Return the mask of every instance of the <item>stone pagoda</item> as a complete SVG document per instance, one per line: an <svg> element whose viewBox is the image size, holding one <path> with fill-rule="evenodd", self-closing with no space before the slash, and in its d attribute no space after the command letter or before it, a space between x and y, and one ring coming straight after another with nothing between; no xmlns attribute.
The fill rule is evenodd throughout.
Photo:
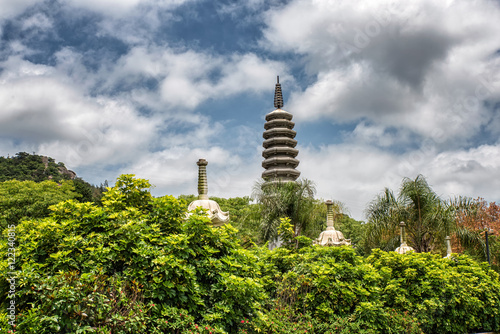
<svg viewBox="0 0 500 334"><path fill-rule="evenodd" d="M213 201L208 198L208 187L207 180L206 167L209 163L204 159L200 159L197 163L199 168L198 173L198 199L190 203L188 207L188 212L194 211L198 207L200 207L207 210L208 216L211 221L213 226L221 226L229 221L229 212L223 212L217 202Z"/></svg>
<svg viewBox="0 0 500 334"><path fill-rule="evenodd" d="M345 239L343 233L334 229L334 220L333 203L330 199L324 203L327 205L327 227L325 231L323 231L315 242L315 245L326 246L336 246L351 245L351 239Z"/></svg>
<svg viewBox="0 0 500 334"><path fill-rule="evenodd" d="M414 251L414 249L412 247L408 246L406 242L405 229L405 224L404 222L400 222L400 235L401 245L394 251L400 254L404 254L410 251Z"/></svg>
<svg viewBox="0 0 500 334"><path fill-rule="evenodd" d="M295 123L291 121L293 117L290 113L281 109L283 106L283 98L278 76L275 88L274 105L276 109L266 115L266 122L264 126L265 130L263 134L264 141L263 144L264 150L262 154L265 159L262 163L262 167L266 170L262 174L262 178L268 181L281 181L283 182L294 181L299 177L300 173L296 168L299 164L299 160L295 159L298 154L298 150L294 147L298 144L294 138L297 133L293 130Z"/></svg>

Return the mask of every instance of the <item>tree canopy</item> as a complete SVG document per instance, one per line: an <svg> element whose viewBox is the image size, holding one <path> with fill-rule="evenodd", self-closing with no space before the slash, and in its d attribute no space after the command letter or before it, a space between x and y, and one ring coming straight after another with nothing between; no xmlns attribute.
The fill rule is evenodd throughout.
<svg viewBox="0 0 500 334"><path fill-rule="evenodd" d="M256 183L253 190L252 196L261 206L261 231L263 240L270 241L275 241L278 237L278 229L280 222L280 218L289 217L295 234L300 235L314 222L320 218L315 216L315 206L316 202L314 198L316 190L313 182L306 179L301 179L294 182L269 182L262 180Z"/></svg>
<svg viewBox="0 0 500 334"><path fill-rule="evenodd" d="M414 179L404 178L397 196L391 190L387 188L371 202L366 212L369 225L367 233L367 246L371 248L379 248L387 250L394 250L397 246L399 241L398 226L401 221L406 222L407 242L418 252L428 252L444 248L444 239L449 233L453 220L451 212L445 202L436 195L423 176L419 175Z"/></svg>
<svg viewBox="0 0 500 334"><path fill-rule="evenodd" d="M91 203L83 203L70 199L52 206L49 217L21 221L15 228L3 230L3 238L15 236L14 241L0 244L0 252L5 253L15 248L16 260L13 265L7 258L0 259L0 295L7 297L13 283L15 287L16 330L25 334L92 333L204 333L232 334L237 333L359 333L364 334L387 333L413 334L428 333L461 333L483 330L500 331L500 276L484 263L478 263L467 256L455 255L449 260L430 253L399 254L376 250L368 257L361 257L350 247L321 247L308 244L295 234L289 219L281 219L280 233L300 242L300 247L282 247L271 251L265 247L244 248L238 241L237 232L230 224L214 229L204 211L197 211L188 217L186 201L169 196L154 198L150 193L150 182L123 174L111 189L103 195L102 206ZM0 303L0 328L8 327L10 298L1 298ZM11 281L10 270L16 270L15 283Z"/></svg>
<svg viewBox="0 0 500 334"><path fill-rule="evenodd" d="M80 196L76 192L72 181L63 181L59 184L52 181L45 181L41 182L9 180L11 181L0 182L0 227L2 230L11 224L16 224L22 219L33 218L31 219L42 218L48 216L50 212L49 207L65 200L78 198Z"/></svg>

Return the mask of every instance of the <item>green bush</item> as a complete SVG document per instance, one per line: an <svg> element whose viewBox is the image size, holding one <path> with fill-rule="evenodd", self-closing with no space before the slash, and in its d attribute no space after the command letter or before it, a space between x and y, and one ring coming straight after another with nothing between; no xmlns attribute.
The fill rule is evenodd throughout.
<svg viewBox="0 0 500 334"><path fill-rule="evenodd" d="M272 332L271 322L287 322L277 327L286 328L301 323L306 328L302 320L310 317L314 332L320 333L325 332L329 325L335 323L335 327L357 332L359 330L376 333L463 333L477 331L500 331L500 281L497 273L484 263L478 263L466 256L455 256L451 259L444 259L437 255L412 253L403 255L375 250L371 256L365 259L356 255L351 247L324 247L314 246L297 250L280 248L267 253L263 261L267 265L262 269L268 278L264 286L272 299L267 308L265 320L257 329ZM287 316L283 316L281 309L286 311ZM346 323L343 328L337 322Z"/></svg>
<svg viewBox="0 0 500 334"><path fill-rule="evenodd" d="M366 260L382 275L380 300L388 307L407 311L418 319L421 328L427 333L460 333L476 331L500 331L500 288L499 275L485 263L479 263L466 256L455 255L450 259L443 259L439 255L427 253L412 253L401 255L394 252L385 252L377 250Z"/></svg>
<svg viewBox="0 0 500 334"><path fill-rule="evenodd" d="M160 332L166 328L160 320L165 317L164 311L172 308L181 309L197 323L227 331L235 329L242 318L254 317L266 296L262 288L257 257L239 246L235 237L236 231L229 225L219 228L212 228L204 212L199 211L186 218L185 204L169 196L154 200L147 190L150 186L147 181L134 179L131 175L124 175L118 181L116 186L104 194L101 208L91 203L81 203L71 200L54 205L49 219L22 221L16 228L17 244L16 270L21 270L16 293L16 306L18 311L17 328L24 333L41 333L41 328L50 333L75 333L82 330L96 332L110 329L114 333ZM0 290L4 297L7 293L7 260L0 261ZM8 301L3 297L2 309L6 309ZM2 243L0 251L6 253L6 245ZM118 295L118 291L124 291L125 295Z"/></svg>
<svg viewBox="0 0 500 334"><path fill-rule="evenodd" d="M0 328L9 328L6 310L9 303L9 271L18 271L16 282L16 329L21 333L205 333L364 333L418 334L423 333L466 333L476 331L500 331L500 276L485 263L478 263L466 256L455 255L449 260L436 255L411 253L403 255L376 250L367 258L359 257L351 247L330 247L310 246L310 239L294 237L288 221L284 219L280 231L286 246L271 251L264 247L243 248L238 242L236 230L229 225L214 229L201 209L186 217L186 202L169 196L154 199L149 192L150 183L124 174L102 197L102 206L70 200L54 205L48 218L21 221L15 228L16 261L11 269L7 258L0 259ZM1 254L12 252L12 244L1 242L0 249ZM10 230L3 231L3 240L8 240Z"/></svg>

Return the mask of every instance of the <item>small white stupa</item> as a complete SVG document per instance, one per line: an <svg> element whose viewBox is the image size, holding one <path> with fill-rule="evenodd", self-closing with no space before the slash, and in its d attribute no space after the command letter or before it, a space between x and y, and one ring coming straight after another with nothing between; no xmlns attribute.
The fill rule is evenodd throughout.
<svg viewBox="0 0 500 334"><path fill-rule="evenodd" d="M415 250L411 247L407 245L405 238L405 224L404 222L400 222L400 235L401 245L394 251L400 254L404 254L410 251L414 251Z"/></svg>
<svg viewBox="0 0 500 334"><path fill-rule="evenodd" d="M198 207L200 207L207 210L208 216L211 221L213 226L221 226L229 221L229 212L223 212L220 207L218 203L208 198L208 189L207 180L206 167L209 163L204 159L200 159L197 163L199 167L198 180L198 199L190 203L188 207L188 212L194 211Z"/></svg>
<svg viewBox="0 0 500 334"><path fill-rule="evenodd" d="M334 246L351 245L351 239L345 239L343 234L339 231L335 230L333 216L334 218L333 207L333 203L330 199L324 203L327 205L327 226L326 230L321 233L318 238L315 242L315 245L326 246Z"/></svg>

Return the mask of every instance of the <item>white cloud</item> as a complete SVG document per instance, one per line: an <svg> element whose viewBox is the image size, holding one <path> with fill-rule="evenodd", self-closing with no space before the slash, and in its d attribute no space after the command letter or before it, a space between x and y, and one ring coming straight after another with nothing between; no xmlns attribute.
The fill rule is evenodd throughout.
<svg viewBox="0 0 500 334"><path fill-rule="evenodd" d="M392 153L368 145L356 144L326 145L318 149L310 147L300 148L300 152L298 157L301 162L298 169L302 172L301 176L316 182L319 198L340 200L345 203L352 216L357 219L365 219L364 211L368 203L373 200L386 186L397 193L401 182L404 177L414 178L420 174L424 175L433 189L442 199L446 200L456 196L483 197L491 201L497 201L500 184L498 177L500 173L500 144L494 145L484 145L477 148L456 150L438 153L431 147L409 151L403 154Z"/></svg>
<svg viewBox="0 0 500 334"><path fill-rule="evenodd" d="M87 70L81 63L82 55L69 48L64 48L56 53L56 66L37 65L13 55L0 65L4 70L0 77L0 102L4 107L0 113L0 133L5 140L1 148L5 153L29 150L53 157L57 160L65 162L69 168L89 173L88 166L93 166L91 182L102 182L105 178L112 180L120 173L135 173L140 177L148 178L163 193L187 193L196 181L196 175L191 175L187 172L196 167L193 162L202 157L209 159L212 170L211 194L222 196L249 195L253 181L260 175L260 162L250 163L237 152L231 152L212 143L226 131L223 124L203 115L188 110L195 105L189 99L184 101L168 95L154 97L158 90L137 88L137 82L144 78L156 78L160 83L172 77L185 79L188 83L188 90L200 87L202 93L196 105L209 98L218 98L250 90L254 91L269 90L258 77L269 73L267 66L280 66L274 63L263 61L254 55L205 58L194 52L175 53L170 50L155 49L155 53L134 49L112 67L105 66L103 71L93 72ZM163 111L146 116L141 115L137 110L148 97L153 97L154 110ZM130 92L111 96L105 94L114 83L130 84ZM210 78L210 71L222 73L215 81ZM193 62L200 65L198 73L188 65ZM103 90L100 85L107 76L108 84ZM184 112L178 112L174 107L183 107ZM242 124L237 132L247 131ZM114 173L110 173L109 168L113 168Z"/></svg>
<svg viewBox="0 0 500 334"><path fill-rule="evenodd" d="M155 79L159 84L152 89L158 95L162 108L191 110L209 99L218 99L244 92L254 92L258 93L269 90L269 82L273 82L275 73L286 73L284 65L279 62L263 59L254 54L234 55L223 56L197 52L189 50L185 51L175 51L171 49L156 46L147 48L142 46L133 48L119 60L108 77L106 87L111 88L118 84L137 87L139 80ZM144 93L148 99L152 97L142 88L134 88L133 97L144 101Z"/></svg>
<svg viewBox="0 0 500 334"><path fill-rule="evenodd" d="M39 0L0 0L0 9L1 7L0 15L0 19L4 19L6 18L15 16L21 13L29 7L37 3L42 2Z"/></svg>
<svg viewBox="0 0 500 334"><path fill-rule="evenodd" d="M483 105L484 100L500 99L500 63L496 54L499 47L498 36L500 32L500 8L494 1L464 1L436 2L421 0L407 4L394 4L390 1L366 1L354 2L340 1L293 1L282 8L276 8L268 11L265 22L269 25L264 32L262 45L275 52L292 52L305 55L308 73L317 80L304 90L294 92L287 106L301 122L329 118L338 122L368 120L386 127L403 127L423 137L429 137L441 131L441 141L449 145L459 145L478 134L492 116L492 111Z"/></svg>
<svg viewBox="0 0 500 334"><path fill-rule="evenodd" d="M109 16L116 17L136 14L131 10L136 10L138 6L171 9L177 7L185 3L194 0L66 0L67 3L75 7L87 9L96 12L102 13Z"/></svg>
<svg viewBox="0 0 500 334"><path fill-rule="evenodd" d="M154 135L159 120L141 116L126 103L103 97L91 97L73 85L71 79L62 75L54 68L38 65L16 59L7 60L9 70L5 70L0 77L0 102L3 106L0 116L0 131L2 137L15 139L37 147L37 152L49 153L54 157L73 166L90 164L106 159L109 163L120 162L131 158L130 154L145 147Z"/></svg>
<svg viewBox="0 0 500 334"><path fill-rule="evenodd" d="M466 195L472 197L483 197L492 200L498 200L498 190L500 187L500 181L497 176L500 175L500 145L483 145L476 148L465 150L460 150L440 153L429 164L426 169L426 173L435 183L440 194L447 197L462 195Z"/></svg>
<svg viewBox="0 0 500 334"><path fill-rule="evenodd" d="M51 19L44 14L40 13L37 13L23 20L21 25L23 30L34 29L41 30L45 30L49 29L53 27L53 23Z"/></svg>
<svg viewBox="0 0 500 334"><path fill-rule="evenodd" d="M205 103L245 94L253 96L270 93L276 74L280 74L286 95L294 88L286 105L297 123L330 121L354 124L352 133L327 134L339 144L299 147L300 170L303 176L316 182L319 197L344 201L356 219L362 219L365 206L385 187L397 190L403 177L414 177L421 172L442 197L457 195L481 196L498 201L500 146L492 143L474 148L474 141L486 131L493 137L500 134L500 119L484 101L492 105L500 100L500 66L495 53L499 49L500 11L494 2L464 0L441 2L420 0L409 3L367 0L359 1L295 0L282 4L254 0L219 7L219 15L231 14L235 24L266 23L263 40L249 52L220 54L217 49L195 50L163 44L154 39L166 19L176 20L168 11L189 1L117 0L92 1L72 0L64 2L63 11L68 10L77 17L80 9L102 14L103 20L98 22L98 37L115 36L128 46L126 53L114 61L77 46L69 47L54 41L59 47L47 66L25 61L40 51L24 39L10 41L1 49L0 98L0 148L4 154L25 151L49 155L77 170L85 171L85 179L95 182L110 181L120 173L134 173L156 185L155 195L196 193L197 159L208 159L209 195L226 197L249 195L254 181L261 176L262 126L257 131L252 124L235 124L232 120L214 119L195 110ZM42 31L50 38L50 32L59 22L42 12L29 15L18 25L25 35ZM36 1L0 1L3 10L0 19L19 15ZM298 89L306 80L297 83L289 73L302 70L302 66L311 84ZM85 64L90 59L98 66L90 70ZM304 56L298 64L289 54ZM260 15L262 8L272 8L264 15ZM259 53L259 47L265 47L265 56ZM265 111L256 110L256 118Z"/></svg>
<svg viewBox="0 0 500 334"><path fill-rule="evenodd" d="M196 162L201 158L208 160L207 172L209 196L226 197L247 196L251 194L253 184L260 176L260 158L256 155L249 158L244 158L237 154L217 146L210 146L176 146L157 152L148 153L126 168L122 172L134 173L139 177L147 179L156 186L153 192L156 196L166 195L197 194L198 169Z"/></svg>
<svg viewBox="0 0 500 334"><path fill-rule="evenodd" d="M359 122L352 132L345 135L345 142L352 144L356 144L364 146L372 146L384 148L397 147L402 147L412 143L408 132L402 133L404 131L391 131L380 125L369 124L365 122Z"/></svg>
<svg viewBox="0 0 500 334"><path fill-rule="evenodd" d="M311 147L299 148L300 152L298 158L301 162L298 168L301 172L301 177L309 179L316 183L317 193L317 198L338 200L345 203L351 215L356 219L364 219L364 210L367 204L385 187L397 186L397 179L389 177L398 161L395 155L369 146L345 144L347 145L333 145L323 146L317 149Z"/></svg>

